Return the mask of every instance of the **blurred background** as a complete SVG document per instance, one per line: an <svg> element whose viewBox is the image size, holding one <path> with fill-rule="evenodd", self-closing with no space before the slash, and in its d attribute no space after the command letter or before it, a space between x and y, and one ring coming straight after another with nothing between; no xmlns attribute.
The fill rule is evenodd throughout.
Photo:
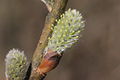
<svg viewBox="0 0 120 80"><path fill-rule="evenodd" d="M74 8L78 10L82 13L86 23L85 31L82 33L83 37L79 40L77 44L70 49L65 52L65 54L57 68L50 72L46 78L46 80L120 80L120 27L120 0L70 0L68 1L67 10L70 6L70 8ZM25 53L29 60L30 60L35 49L43 28L44 24L45 18L48 12L46 6L39 0L0 0L0 80L5 79L5 74L4 76L5 68L5 62L4 60L6 55L10 49L15 48L19 49L20 50L24 50Z"/></svg>

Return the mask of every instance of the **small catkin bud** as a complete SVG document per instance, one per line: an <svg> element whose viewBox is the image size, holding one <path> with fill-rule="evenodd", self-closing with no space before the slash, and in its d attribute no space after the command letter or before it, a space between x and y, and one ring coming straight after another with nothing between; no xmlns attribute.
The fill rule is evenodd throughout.
<svg viewBox="0 0 120 80"><path fill-rule="evenodd" d="M13 49L11 50L10 50L6 57L5 62L6 60L6 73L5 71L6 75L6 78L10 80L23 80L24 79L27 68L27 60L25 56L23 50L21 53L19 50Z"/></svg>
<svg viewBox="0 0 120 80"><path fill-rule="evenodd" d="M40 0L46 4L53 5L54 4L54 0Z"/></svg>
<svg viewBox="0 0 120 80"><path fill-rule="evenodd" d="M53 7L53 3L54 5L55 0L40 0L44 3L45 3L49 11L51 12L51 11Z"/></svg>
<svg viewBox="0 0 120 80"><path fill-rule="evenodd" d="M69 9L69 10L65 12L65 13L61 15L59 20L56 20L56 24L57 23L54 27L53 25L53 32L49 40L48 39L48 44L46 48L45 47L45 52L46 54L48 50L52 50L60 54L68 48L69 48L78 40L81 35L80 32L83 31L84 27L84 24L85 26L83 19L82 21L82 17L80 13L74 9L73 10Z"/></svg>

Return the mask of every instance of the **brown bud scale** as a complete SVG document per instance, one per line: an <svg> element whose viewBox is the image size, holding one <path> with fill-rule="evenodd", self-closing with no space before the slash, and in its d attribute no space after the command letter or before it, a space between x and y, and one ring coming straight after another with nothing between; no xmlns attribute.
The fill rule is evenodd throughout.
<svg viewBox="0 0 120 80"><path fill-rule="evenodd" d="M40 65L38 66L37 71L39 73L43 75L44 75L48 72L52 70L58 65L60 60L62 56L56 52L55 52L51 50L47 51L47 52L43 58Z"/></svg>

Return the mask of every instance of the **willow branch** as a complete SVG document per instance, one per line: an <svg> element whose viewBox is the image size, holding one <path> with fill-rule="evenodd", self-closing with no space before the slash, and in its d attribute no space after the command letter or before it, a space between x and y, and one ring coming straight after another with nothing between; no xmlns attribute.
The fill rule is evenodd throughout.
<svg viewBox="0 0 120 80"><path fill-rule="evenodd" d="M54 5L53 3L52 9L49 9L49 6L47 6L47 3L46 6L48 7L49 11L49 12L46 18L44 28L39 41L36 49L33 55L32 64L32 70L30 78L30 80L43 80L45 76L46 75L42 75L37 72L36 71L37 67L40 65L42 58L43 55L42 55L45 48L47 44L49 35L51 34L51 30L52 24L55 24L55 20L59 18L59 17L64 11L67 4L67 1L69 0L55 0Z"/></svg>

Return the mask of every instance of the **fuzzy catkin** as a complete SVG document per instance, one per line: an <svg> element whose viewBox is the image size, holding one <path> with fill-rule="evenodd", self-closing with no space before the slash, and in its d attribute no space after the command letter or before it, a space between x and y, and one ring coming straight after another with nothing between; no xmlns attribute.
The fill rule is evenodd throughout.
<svg viewBox="0 0 120 80"><path fill-rule="evenodd" d="M25 56L23 50L22 52L16 49L11 49L13 50L10 50L6 57L5 62L6 60L6 73L5 71L6 75L6 79L7 78L10 80L23 80L27 69L27 60Z"/></svg>
<svg viewBox="0 0 120 80"><path fill-rule="evenodd" d="M55 27L53 24L53 28L52 30L53 32L50 38L49 38L47 47L45 49L45 54L48 50L52 50L55 51L60 54L61 53L66 50L66 49L71 47L79 38L81 36L80 32L81 33L82 30L83 32L84 26L85 25L83 19L82 21L82 17L80 13L75 9L72 10L70 9L63 14L61 16L59 20L56 20L57 25L56 23Z"/></svg>

